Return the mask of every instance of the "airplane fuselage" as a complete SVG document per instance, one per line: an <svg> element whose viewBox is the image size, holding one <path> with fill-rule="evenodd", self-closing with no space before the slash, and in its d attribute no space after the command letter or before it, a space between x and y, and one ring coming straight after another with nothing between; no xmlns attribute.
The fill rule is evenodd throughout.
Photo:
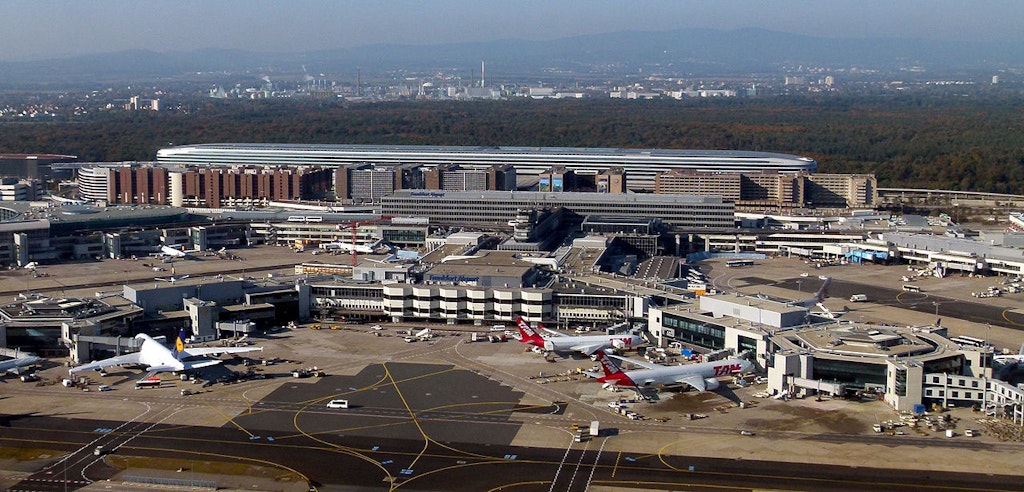
<svg viewBox="0 0 1024 492"><path fill-rule="evenodd" d="M591 335L587 336L576 336L556 337L545 339L542 346L545 350L561 352L574 350L574 347L582 345L603 344L611 348L621 348L626 349L636 347L643 343L642 339L636 335Z"/></svg>
<svg viewBox="0 0 1024 492"><path fill-rule="evenodd" d="M693 375L702 379L712 379L737 373L747 372L753 365L748 361L741 359L728 359L724 360L703 363L661 367L653 369L644 369L625 371L597 378L600 382L613 382L618 385L623 386L651 387L670 386L682 384L680 380Z"/></svg>
<svg viewBox="0 0 1024 492"><path fill-rule="evenodd" d="M21 368L35 364L41 360L39 356L27 356L11 360L0 362L0 373L10 371L15 371Z"/></svg>

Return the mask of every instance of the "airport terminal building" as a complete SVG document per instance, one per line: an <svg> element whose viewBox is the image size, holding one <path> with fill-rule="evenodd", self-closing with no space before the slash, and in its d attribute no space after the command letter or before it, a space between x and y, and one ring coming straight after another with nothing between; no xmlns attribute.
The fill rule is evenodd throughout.
<svg viewBox="0 0 1024 492"><path fill-rule="evenodd" d="M720 353L751 353L758 368L767 373L768 393L779 397L860 394L883 399L896 410L911 412L921 404L934 403L944 406L978 406L1022 419L1021 409L1024 405L1024 390L994 378L992 349L959 345L948 338L948 330L941 326L901 326L858 323L824 318L811 313L809 308L794 303L753 296L720 295L700 297L699 303L650 308L649 331L660 347L696 346Z"/></svg>
<svg viewBox="0 0 1024 492"><path fill-rule="evenodd" d="M412 190L399 190L382 200L382 214L390 216L427 218L434 225L489 227L508 228L510 223L516 220L520 211L563 208L581 219L590 216L633 218L658 218L666 225L689 229L733 228L735 224L733 204L715 196L637 194L618 195L574 192L549 193L545 192L508 191L452 192Z"/></svg>

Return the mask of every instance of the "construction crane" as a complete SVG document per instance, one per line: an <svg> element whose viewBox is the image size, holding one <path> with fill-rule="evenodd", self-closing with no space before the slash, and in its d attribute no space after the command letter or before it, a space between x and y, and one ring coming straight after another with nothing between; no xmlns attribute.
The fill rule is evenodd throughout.
<svg viewBox="0 0 1024 492"><path fill-rule="evenodd" d="M362 248L364 252L372 252L372 246L360 248L357 244L357 231L359 226L364 225L379 224L390 220L392 216L382 216L375 219L358 220L340 224L336 227L340 231L347 229L351 230L351 264L354 269L358 263L358 254Z"/></svg>

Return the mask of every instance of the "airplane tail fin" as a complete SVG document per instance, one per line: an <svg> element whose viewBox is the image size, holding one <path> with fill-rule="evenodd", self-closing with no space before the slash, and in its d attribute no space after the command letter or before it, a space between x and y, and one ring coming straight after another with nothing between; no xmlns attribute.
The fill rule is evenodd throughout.
<svg viewBox="0 0 1024 492"><path fill-rule="evenodd" d="M174 354L176 359L180 359L180 355L185 349L185 341L187 337L187 332L185 327L182 327L175 341L175 349Z"/></svg>
<svg viewBox="0 0 1024 492"><path fill-rule="evenodd" d="M517 326L521 337L520 342L542 347L544 346L544 339L540 336L538 332L531 327L530 324L521 317L517 319Z"/></svg>
<svg viewBox="0 0 1024 492"><path fill-rule="evenodd" d="M607 382L615 384L621 384L627 386L637 386L629 377L604 351L599 350L595 353L598 361L605 375L596 379L601 382Z"/></svg>
<svg viewBox="0 0 1024 492"><path fill-rule="evenodd" d="M816 293L815 297L818 303L823 301L829 297L828 288L832 280L832 277L827 277L822 285Z"/></svg>

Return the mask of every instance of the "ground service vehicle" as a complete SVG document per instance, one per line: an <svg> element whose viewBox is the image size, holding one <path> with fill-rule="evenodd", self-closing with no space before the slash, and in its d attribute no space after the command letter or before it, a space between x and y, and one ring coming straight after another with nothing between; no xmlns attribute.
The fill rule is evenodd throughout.
<svg viewBox="0 0 1024 492"><path fill-rule="evenodd" d="M332 400L327 404L327 408L334 409L345 409L349 408L348 400L340 399L335 399L337 400Z"/></svg>

